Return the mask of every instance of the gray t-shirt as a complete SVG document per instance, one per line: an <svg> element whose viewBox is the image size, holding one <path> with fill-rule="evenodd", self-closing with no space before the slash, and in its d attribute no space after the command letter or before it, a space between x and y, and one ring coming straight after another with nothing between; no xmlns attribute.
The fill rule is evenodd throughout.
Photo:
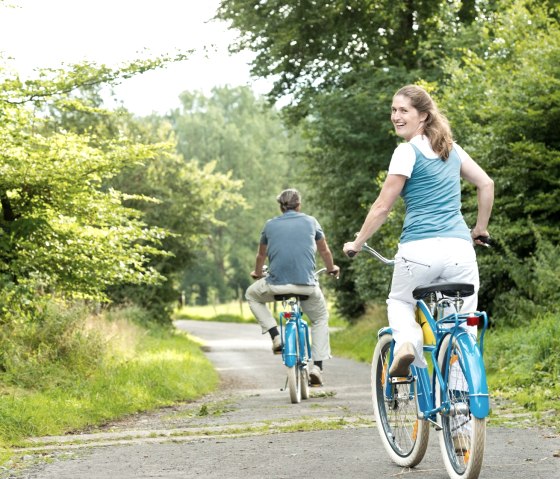
<svg viewBox="0 0 560 479"><path fill-rule="evenodd" d="M278 285L286 284L309 285L315 285L317 281L314 277L315 265L315 257L317 249L316 242L324 237L322 229L318 222L314 217L298 212L290 210L282 215L269 220L265 225L261 235L260 243L267 245L267 253L269 260L269 274L266 279L268 283Z"/></svg>

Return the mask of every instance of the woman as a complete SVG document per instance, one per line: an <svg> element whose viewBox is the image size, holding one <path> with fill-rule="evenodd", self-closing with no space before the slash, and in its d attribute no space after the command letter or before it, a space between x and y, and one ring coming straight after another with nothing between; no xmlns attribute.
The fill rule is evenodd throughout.
<svg viewBox="0 0 560 479"><path fill-rule="evenodd" d="M391 119L397 135L407 141L395 149L389 166L388 175L379 195L373 204L355 240L344 244L344 252L359 252L364 244L383 224L398 196L402 196L406 205L406 214L397 254L390 293L387 301L389 325L392 329L396 354L389 373L393 376L406 376L412 363L420 367L427 367L422 352L422 330L415 320L415 302L411 292L419 285L437 282L461 282L474 284L475 295L465 298L462 311L476 311L479 283L478 270L473 243L482 244L477 238L490 236L487 229L493 203L494 193L493 181L475 161L453 141L449 124L427 92L419 86L409 85L400 89L393 97ZM469 231L461 213L461 177L477 187L478 213L475 226Z"/></svg>

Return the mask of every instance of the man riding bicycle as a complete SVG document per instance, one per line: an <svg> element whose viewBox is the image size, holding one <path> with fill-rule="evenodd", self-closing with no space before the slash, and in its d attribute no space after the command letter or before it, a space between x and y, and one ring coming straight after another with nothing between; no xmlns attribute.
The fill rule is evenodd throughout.
<svg viewBox="0 0 560 479"><path fill-rule="evenodd" d="M266 303L274 301L274 295L290 293L305 295L309 298L301 301L302 311L309 317L311 324L312 348L313 365L309 372L311 385L321 386L323 382L322 376L323 362L331 357L328 324L329 317L326 302L314 274L315 268L315 257L317 250L324 262L329 274L338 276L340 269L334 264L332 255L321 227L315 218L301 212L301 195L296 189L285 189L277 198L282 214L267 221L261 234L254 270L250 275L258 280L247 289L246 296L251 310L261 326L263 334L269 333L273 341L272 349L275 354L282 353L282 344L276 321ZM264 277L262 269L268 256L269 261L268 274Z"/></svg>

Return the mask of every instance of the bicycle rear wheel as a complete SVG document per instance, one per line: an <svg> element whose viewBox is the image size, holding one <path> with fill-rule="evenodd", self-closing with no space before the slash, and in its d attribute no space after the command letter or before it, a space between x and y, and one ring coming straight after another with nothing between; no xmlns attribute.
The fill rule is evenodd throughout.
<svg viewBox="0 0 560 479"><path fill-rule="evenodd" d="M449 476L453 479L473 479L478 478L482 464L485 446L486 426L486 420L477 418L472 415L469 408L470 396L468 385L464 373L463 351L450 333L443 340L438 356L438 365L447 384L446 390L443 394L440 385L436 384L435 406L439 406L446 401L450 402L450 412L439 416L441 428L439 439L442 456Z"/></svg>
<svg viewBox="0 0 560 479"><path fill-rule="evenodd" d="M305 400L309 398L309 371L307 367L302 367L300 370L300 378L301 398Z"/></svg>
<svg viewBox="0 0 560 479"><path fill-rule="evenodd" d="M371 379L373 406L378 430L383 444L391 459L397 464L404 467L412 467L420 463L425 454L429 437L429 425L427 421L418 419L416 396L414 392L414 383L407 383L397 384L387 387L389 362L392 337L389 333L380 337L376 346L372 360ZM389 398L386 393L389 389L391 393Z"/></svg>

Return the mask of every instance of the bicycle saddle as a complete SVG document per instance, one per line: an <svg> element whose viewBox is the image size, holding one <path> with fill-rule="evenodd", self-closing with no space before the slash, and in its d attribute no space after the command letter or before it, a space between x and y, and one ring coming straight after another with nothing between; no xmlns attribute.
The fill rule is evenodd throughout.
<svg viewBox="0 0 560 479"><path fill-rule="evenodd" d="M464 283L436 283L417 287L413 291L413 297L417 300L422 299L430 295L431 293L440 292L446 296L454 297L458 296L463 297L467 297L474 294L474 287L472 284Z"/></svg>
<svg viewBox="0 0 560 479"><path fill-rule="evenodd" d="M277 301L286 301L290 298L296 298L300 300L300 301L304 301L308 299L309 297L308 295L296 294L281 294L277 295L274 295L274 299Z"/></svg>

